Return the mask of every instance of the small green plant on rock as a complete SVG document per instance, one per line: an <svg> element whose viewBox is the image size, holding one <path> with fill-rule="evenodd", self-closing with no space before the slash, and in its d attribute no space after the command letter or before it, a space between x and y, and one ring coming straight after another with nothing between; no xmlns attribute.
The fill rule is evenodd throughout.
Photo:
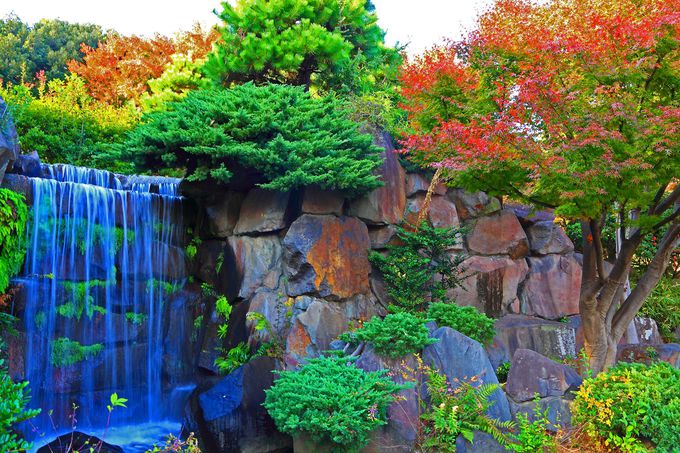
<svg viewBox="0 0 680 453"><path fill-rule="evenodd" d="M474 307L469 306L461 307L451 303L441 303L437 302L430 305L428 309L428 317L437 323L437 327L448 326L484 345L489 344L493 339L495 335L494 325L495 321L491 318L480 312Z"/></svg>
<svg viewBox="0 0 680 453"><path fill-rule="evenodd" d="M0 358L0 453L26 451L31 448L31 444L20 437L14 429L15 425L24 421L31 419L39 414L41 410L33 410L25 409L30 399L28 387L29 382L23 382L17 383L13 382L6 370L3 360Z"/></svg>
<svg viewBox="0 0 680 453"><path fill-rule="evenodd" d="M138 326L143 324L148 319L148 315L147 315L143 313L127 312L125 315L126 320L132 324Z"/></svg>
<svg viewBox="0 0 680 453"><path fill-rule="evenodd" d="M464 259L462 254L451 254L449 250L459 242L464 231L460 228L434 228L427 221L423 221L417 228L408 224L397 227L398 245L388 245L388 256L373 251L369 256L370 262L379 269L383 276L388 293L394 304L387 308L392 312L401 311L417 312L425 311L429 303L448 302L447 291L461 284L461 265Z"/></svg>
<svg viewBox="0 0 680 453"><path fill-rule="evenodd" d="M340 339L346 342L354 344L361 342L366 342L372 344L378 354L392 358L396 358L420 351L423 347L438 341L429 337L429 332L422 319L409 313L399 312L400 313L389 314L383 319L375 316L358 329L341 335Z"/></svg>
<svg viewBox="0 0 680 453"><path fill-rule="evenodd" d="M23 195L17 193L7 189L0 189L0 294L4 293L9 285L10 278L17 274L24 260L25 250L21 238L23 238L26 223L28 216L28 209Z"/></svg>
<svg viewBox="0 0 680 453"><path fill-rule="evenodd" d="M52 342L51 347L50 361L54 367L64 367L73 365L82 361L98 355L103 351L104 347L102 343L96 343L91 345L85 346L76 341L62 337Z"/></svg>
<svg viewBox="0 0 680 453"><path fill-rule="evenodd" d="M511 366L511 362L507 361L500 364L496 369L496 375L500 383L504 383L508 381L507 380L509 372Z"/></svg>
<svg viewBox="0 0 680 453"><path fill-rule="evenodd" d="M547 429L552 425L548 418L549 407L542 411L540 404L540 396L536 395L534 401L533 415L534 421L530 421L529 416L519 411L516 416L517 422L517 434L513 436L515 441L507 446L512 451L520 453L554 453L557 449L557 444L554 436Z"/></svg>
<svg viewBox="0 0 680 453"><path fill-rule="evenodd" d="M279 430L293 436L307 436L320 445L332 445L337 452L357 452L368 443L370 432L387 423L385 411L388 405L397 398L396 394L406 386L394 384L386 375L386 370L367 372L354 366L349 358L337 357L321 357L310 359L296 371L282 371L272 387L266 391L265 407L274 420Z"/></svg>

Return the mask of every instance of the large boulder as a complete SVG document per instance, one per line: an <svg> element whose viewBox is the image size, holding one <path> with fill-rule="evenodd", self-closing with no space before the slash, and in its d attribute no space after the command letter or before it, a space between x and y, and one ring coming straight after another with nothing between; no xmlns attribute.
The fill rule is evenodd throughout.
<svg viewBox="0 0 680 453"><path fill-rule="evenodd" d="M560 255L551 255L540 257L528 257L529 269L528 277L520 292L521 313L532 316L537 316L549 319L556 319L579 313L579 304L582 270L580 265L572 254L564 256Z"/></svg>
<svg viewBox="0 0 680 453"><path fill-rule="evenodd" d="M457 210L461 219L469 219L489 215L497 212L501 210L501 203L496 197L489 197L485 192L476 192L472 193L459 189L455 189L448 192L448 197L456 204Z"/></svg>
<svg viewBox="0 0 680 453"><path fill-rule="evenodd" d="M503 362L509 362L517 349L529 349L550 358L576 358L576 328L569 323L551 321L522 315L508 315L499 319L495 324L496 334L492 343L486 347L491 361L495 369Z"/></svg>
<svg viewBox="0 0 680 453"><path fill-rule="evenodd" d="M93 435L89 435L79 431L64 434L38 449L36 453L59 453L84 452L95 451L99 453L123 453L124 450L120 447L107 443Z"/></svg>
<svg viewBox="0 0 680 453"><path fill-rule="evenodd" d="M404 169L400 165L398 157L391 139L387 133L380 133L376 135L375 144L384 148L382 155L384 162L380 169L380 178L384 185L361 197L351 202L350 207L350 214L360 218L370 224L398 224L402 219L406 203L406 185Z"/></svg>
<svg viewBox="0 0 680 453"><path fill-rule="evenodd" d="M426 194L431 186L431 178L419 173L408 173L406 176L406 196L411 197L417 194ZM446 186L442 183L437 183L433 193L439 195L445 195L447 191Z"/></svg>
<svg viewBox="0 0 680 453"><path fill-rule="evenodd" d="M544 413L549 422L547 429L551 431L556 431L562 428L571 426L571 407L574 400L561 397L546 397L536 401L530 401L519 403L514 402L510 397L509 402L513 418L517 419L519 414L524 414L530 422L534 422L539 418L536 414L536 406L540 407L541 419Z"/></svg>
<svg viewBox="0 0 680 453"><path fill-rule="evenodd" d="M29 152L31 153L19 155L16 159L14 163L13 171L24 176L31 177L40 177L43 175L40 157L36 151Z"/></svg>
<svg viewBox="0 0 680 453"><path fill-rule="evenodd" d="M436 228L445 228L458 227L460 224L455 204L451 202L447 197L436 195L431 197L426 219ZM411 224L416 224L424 205L426 196L424 194L420 194L409 200L406 209L405 220Z"/></svg>
<svg viewBox="0 0 680 453"><path fill-rule="evenodd" d="M557 363L534 351L527 349L517 349L514 354L505 389L508 396L514 401L519 403L533 400L537 394L540 398L565 396L569 392L577 389L582 382L581 377L571 368L565 365Z"/></svg>
<svg viewBox="0 0 680 453"><path fill-rule="evenodd" d="M188 431L196 433L205 451L254 452L263 453L284 452L292 450L292 438L278 432L273 421L262 404L265 399L265 390L271 387L275 378L276 362L272 357L257 357L239 368L207 390L197 390L191 397L185 411L185 426Z"/></svg>
<svg viewBox="0 0 680 453"><path fill-rule="evenodd" d="M456 453L508 453L511 451L502 446L494 439L492 435L479 431L475 431L473 439L471 443L461 435L456 439Z"/></svg>
<svg viewBox="0 0 680 453"><path fill-rule="evenodd" d="M229 236L233 233L239 219L240 211L244 198L244 194L240 192L229 191L225 193L220 193L220 196L206 204L205 209L207 224L207 232L211 237L220 238L225 238Z"/></svg>
<svg viewBox="0 0 680 453"><path fill-rule="evenodd" d="M450 290L448 295L459 305L472 306L492 317L497 317L515 311L519 307L518 288L525 278L528 272L528 267L525 259L514 260L506 256L485 257L481 256L471 256L462 263L462 274L464 278L461 286Z"/></svg>
<svg viewBox="0 0 680 453"><path fill-rule="evenodd" d="M246 196L241 206L238 221L234 228L234 234L258 234L278 231L286 228L295 211L291 198L291 193L254 188Z"/></svg>
<svg viewBox="0 0 680 453"><path fill-rule="evenodd" d="M472 230L466 239L468 249L471 254L484 255L508 255L514 259L520 258L529 254L529 245L527 237L517 218L513 212L505 210L497 214L479 218L472 222Z"/></svg>
<svg viewBox="0 0 680 453"><path fill-rule="evenodd" d="M368 294L370 266L367 255L370 245L368 230L365 224L355 218L350 217L322 216L304 214L292 224L283 241L285 270L288 281L288 295L293 296L308 295L335 300L344 299L360 294Z"/></svg>
<svg viewBox="0 0 680 453"><path fill-rule="evenodd" d="M532 254L540 255L557 254L566 254L574 251L574 245L561 227L553 221L539 221L527 228L527 233Z"/></svg>
<svg viewBox="0 0 680 453"><path fill-rule="evenodd" d="M499 384L497 377L484 348L480 343L448 327L442 327L434 331L431 336L440 341L426 347L423 352L423 362L437 369L445 375L452 386L456 387L458 382L465 381L475 377L485 384ZM503 421L510 420L511 415L507 398L500 388L494 392L490 398L494 403L489 409L488 414L492 417Z"/></svg>
<svg viewBox="0 0 680 453"><path fill-rule="evenodd" d="M231 236L228 241L232 251L228 256L233 257L233 262L225 261L221 268L228 274L236 274L239 284L238 298L248 299L254 294L256 290L263 287L275 290L279 286L279 282L282 272L282 262L283 250L278 236L258 236L254 237L244 236Z"/></svg>
<svg viewBox="0 0 680 453"><path fill-rule="evenodd" d="M18 158L19 152L19 146L18 137L13 120L10 113L7 105L0 96L0 182L2 182L5 172L8 168L12 168L14 161Z"/></svg>
<svg viewBox="0 0 680 453"><path fill-rule="evenodd" d="M301 209L302 213L323 215L324 214L342 215L345 199L344 195L339 191L322 189L317 186L307 186L304 190Z"/></svg>
<svg viewBox="0 0 680 453"><path fill-rule="evenodd" d="M649 345L623 345L618 348L617 357L617 361L628 362L643 363L650 364L655 361L662 361L667 362L676 368L680 368L680 344L672 343L667 344Z"/></svg>
<svg viewBox="0 0 680 453"><path fill-rule="evenodd" d="M388 424L375 430L371 435L371 440L369 444L363 451L367 453L380 453L385 452L408 453L414 451L418 435L419 417L419 405L418 388L412 387L400 391L397 399L390 404L387 409L387 416ZM402 384L408 381L412 382L419 377L412 374L419 368L415 356L411 355L396 359L386 358L378 355L372 347L368 346L356 363L357 367L369 372L383 370L389 370L389 375L395 383Z"/></svg>

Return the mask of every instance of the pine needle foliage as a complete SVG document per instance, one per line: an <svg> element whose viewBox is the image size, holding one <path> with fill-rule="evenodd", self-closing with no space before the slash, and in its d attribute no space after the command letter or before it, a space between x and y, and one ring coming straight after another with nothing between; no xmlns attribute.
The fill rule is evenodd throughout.
<svg viewBox="0 0 680 453"><path fill-rule="evenodd" d="M480 312L474 307L469 306L461 307L451 303L432 303L428 309L428 317L437 323L439 327L447 326L479 342L484 345L492 341L495 335L494 325L495 321L491 318Z"/></svg>
<svg viewBox="0 0 680 453"><path fill-rule="evenodd" d="M272 387L266 391L265 407L274 420L278 429L293 436L304 434L309 436L320 445L332 445L335 452L357 452L368 443L370 431L386 424L386 408L396 398L396 394L406 386L393 383L385 374L386 370L367 372L354 366L347 357L320 357L311 359L296 371L282 371Z"/></svg>
<svg viewBox="0 0 680 453"><path fill-rule="evenodd" d="M134 161L139 169L183 169L188 180L228 183L235 174L265 188L275 190L287 190L315 184L325 189L338 189L350 194L360 194L382 185L373 172L381 164L380 149L372 144L372 136L359 132L358 125L350 120L344 103L335 97L313 98L301 88L281 85L258 86L249 83L226 90L200 90L192 92L180 101L167 104L167 111L152 112L144 116L142 125L132 132L120 148L122 155Z"/></svg>

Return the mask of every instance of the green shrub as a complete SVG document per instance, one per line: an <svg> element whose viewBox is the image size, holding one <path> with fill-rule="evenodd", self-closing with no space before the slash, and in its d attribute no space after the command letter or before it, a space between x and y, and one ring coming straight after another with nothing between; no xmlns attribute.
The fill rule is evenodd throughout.
<svg viewBox="0 0 680 453"><path fill-rule="evenodd" d="M675 331L680 325L680 279L667 278L662 278L651 294L646 300L640 311L641 315L654 319L658 325L659 331L664 340L668 342L676 342Z"/></svg>
<svg viewBox="0 0 680 453"><path fill-rule="evenodd" d="M187 180L226 183L235 175L250 184L260 183L262 187L274 190L286 190L314 184L326 189L339 189L351 194L360 194L381 185L373 171L381 164L380 148L372 145L372 136L358 132L358 125L350 120L346 107L339 99L333 97L315 98L301 88L277 85L256 86L251 83L224 90L201 90L192 92L180 101L167 104L168 111L153 112L144 116L142 124L134 130L120 147L123 157L132 160L142 169L185 169Z"/></svg>
<svg viewBox="0 0 680 453"><path fill-rule="evenodd" d="M354 331L341 335L340 339L352 343L365 341L372 344L378 354L392 358L396 358L422 350L424 346L435 343L436 339L430 338L428 329L421 318L405 312L389 314L383 319L375 316L360 328Z"/></svg>
<svg viewBox="0 0 680 453"><path fill-rule="evenodd" d="M25 252L25 248L22 239L24 236L26 223L28 215L28 209L25 203L24 196L7 189L0 189L0 294L4 293L8 287L10 278L18 273L23 263Z"/></svg>
<svg viewBox="0 0 680 453"><path fill-rule="evenodd" d="M495 321L491 318L479 312L475 307L467 306L463 307L450 303L432 303L428 309L428 317L436 322L438 327L447 326L479 342L484 345L490 343L493 339L495 335L494 325Z"/></svg>
<svg viewBox="0 0 680 453"><path fill-rule="evenodd" d="M4 366L4 362L0 358L0 453L24 451L31 449L31 445L19 437L13 429L14 425L34 417L40 413L40 410L27 410L26 407L30 399L29 392L27 388L29 382L13 383Z"/></svg>
<svg viewBox="0 0 680 453"><path fill-rule="evenodd" d="M497 367L495 372L498 379L499 383L503 383L507 382L507 380L509 372L511 366L511 362L507 361L509 362L504 362L502 363Z"/></svg>
<svg viewBox="0 0 680 453"><path fill-rule="evenodd" d="M548 418L549 407L541 412L540 398L537 394L533 402L535 403L533 411L534 417L534 421L530 421L528 416L524 413L518 412L516 416L517 422L517 434L513 436L513 442L508 446L511 451L522 453L552 453L556 451L557 447L555 438L547 429L552 425Z"/></svg>
<svg viewBox="0 0 680 453"><path fill-rule="evenodd" d="M388 257L378 252L371 253L368 258L382 273L387 291L395 304L389 307L390 311L423 311L430 302L448 302L447 291L460 285L460 266L465 257L461 253L454 256L448 251L459 242L464 230L460 228L435 228L423 220L416 232L414 227L408 224L397 227L398 245L387 246Z"/></svg>
<svg viewBox="0 0 680 453"><path fill-rule="evenodd" d="M270 389L266 391L265 407L274 420L279 430L294 436L302 434L308 435L316 442L322 445L333 445L338 452L358 452L368 441L370 432L378 427L386 424L386 408L396 398L396 394L405 387L394 383L385 375L386 371L366 372L349 363L347 358L337 357L312 358L297 371L283 371Z"/></svg>
<svg viewBox="0 0 680 453"><path fill-rule="evenodd" d="M514 428L512 421L502 422L487 415L487 411L493 403L489 401L489 397L500 388L498 384L479 385L478 378L472 378L470 382L463 381L453 390L446 377L435 370L429 369L427 373L427 388L430 399L429 409L423 411L421 415L423 438L421 446L428 452L456 452L456 439L462 435L468 442L473 442L475 430L491 434L502 446L510 446L510 438L501 430Z"/></svg>
<svg viewBox="0 0 680 453"><path fill-rule="evenodd" d="M618 449L625 452L646 451L643 442L650 441L657 447L657 451L676 451L680 443L680 432L677 428L680 417L680 370L674 368L666 362L657 362L651 365L621 363L607 372L600 373L596 377L585 380L577 393L572 409L572 422L583 424L587 433L608 449Z"/></svg>
<svg viewBox="0 0 680 453"><path fill-rule="evenodd" d="M76 341L62 337L52 342L51 347L50 361L54 367L61 367L70 366L100 354L103 350L103 344L97 343L91 345L85 346Z"/></svg>

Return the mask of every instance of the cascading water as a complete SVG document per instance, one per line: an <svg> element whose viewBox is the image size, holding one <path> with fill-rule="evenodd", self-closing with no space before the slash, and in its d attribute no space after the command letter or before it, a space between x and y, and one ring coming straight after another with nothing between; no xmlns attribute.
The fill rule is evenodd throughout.
<svg viewBox="0 0 680 453"><path fill-rule="evenodd" d="M78 429L96 433L107 424L109 395L115 392L128 400L128 408L115 410L109 425L145 423L176 417L170 396L173 385L182 384L178 355L187 336L181 322L172 324L171 319L179 319L182 308L181 291L186 275L183 252L182 201L178 194L178 180L166 178L134 177L126 179L108 172L65 165L43 167L43 178L32 178L32 219L28 225L25 273L19 280L25 289L26 377L30 382L33 406L43 408L43 414L32 423L30 438L40 433L53 434L55 423L58 430L70 427L73 403L77 405Z"/></svg>

